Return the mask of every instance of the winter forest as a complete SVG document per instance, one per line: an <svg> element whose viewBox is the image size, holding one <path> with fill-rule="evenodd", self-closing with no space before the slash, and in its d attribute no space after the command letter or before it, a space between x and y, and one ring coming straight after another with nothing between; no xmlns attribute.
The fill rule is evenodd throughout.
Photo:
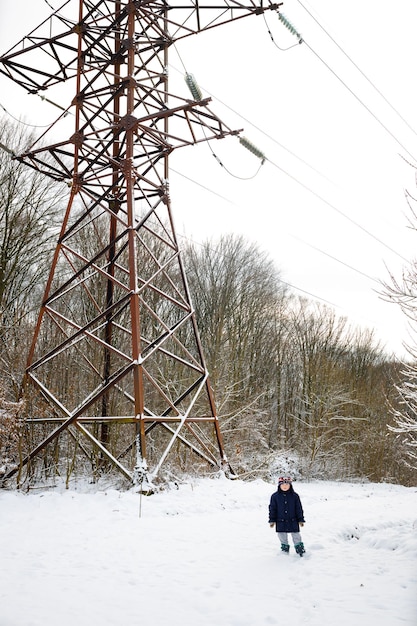
<svg viewBox="0 0 417 626"><path fill-rule="evenodd" d="M280 271L256 243L225 233L217 240L198 245L183 241L183 260L196 313L196 318L216 400L225 447L232 467L239 478L268 479L275 472L274 461L278 454L302 477L307 479L360 480L416 485L417 403L416 351L409 347L409 362L403 363L384 352L371 333L360 331L328 307L294 294L281 280ZM3 475L10 467L16 467L30 444L30 432L25 426L25 416L47 410L40 399L22 386L27 353L62 217L66 189L28 169L3 150L0 154L0 304L1 360L0 467ZM41 467L24 469L19 478L22 482L53 477L59 465L61 478L69 482L74 471L74 459L65 447L49 446L43 455ZM404 269L402 281L381 285L381 294L401 308L411 323L417 316L416 293L417 275L415 265ZM2 119L0 143L18 150L31 139L18 126ZM164 467L164 474L168 479L188 472L188 459L180 446L172 451ZM70 375L54 370L55 382L67 396L82 382L73 370ZM90 250L95 242L84 240L79 244Z"/></svg>

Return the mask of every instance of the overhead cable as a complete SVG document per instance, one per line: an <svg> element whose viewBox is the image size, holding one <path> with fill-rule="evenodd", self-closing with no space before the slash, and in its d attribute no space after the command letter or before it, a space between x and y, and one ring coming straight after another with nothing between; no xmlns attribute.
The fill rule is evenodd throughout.
<svg viewBox="0 0 417 626"><path fill-rule="evenodd" d="M273 165L279 169L285 174L301 185L308 191L314 195L320 200L324 202L331 208L333 208L339 212L356 226L364 231L367 235L372 237L380 244L388 249L403 260L408 261L397 252L390 247L381 240L357 223L331 204L322 198L312 190L283 169L268 160ZM336 257L290 233L287 234L322 254L347 267L356 273L360 274L379 285L379 281L375 278L356 268ZM214 191L208 187L176 170L171 167L170 170L175 173L223 200L228 203L234 206L237 206L235 202L224 196Z"/></svg>
<svg viewBox="0 0 417 626"><path fill-rule="evenodd" d="M388 245L371 232L344 213L341 209L339 209L297 178L275 163L268 159L271 164L278 169L321 201L337 212L380 244L407 263L410 261ZM249 120L217 98L215 98L230 110L261 132L274 141L272 137L257 127ZM209 146L214 156L221 166L228 171L212 149L209 141ZM185 68L184 61L180 58L181 62ZM286 148L277 142L276 143L288 151ZM177 71L180 71L173 66L170 66ZM300 160L294 153L290 153ZM304 162L307 165L313 169L308 163ZM228 173L234 176L229 171ZM316 169L315 171L320 174Z"/></svg>
<svg viewBox="0 0 417 626"><path fill-rule="evenodd" d="M377 116L359 97L343 80L329 65L308 43L304 38L304 43L307 47L325 66L337 79L351 94L368 112L380 125L394 140L414 161L417 161L416 157L410 152L396 136Z"/></svg>
<svg viewBox="0 0 417 626"><path fill-rule="evenodd" d="M326 205L334 210L344 217L345 219L349 221L379 243L403 260L407 263L410 261L399 253L384 242L371 232L354 220L347 215L340 209L330 202L324 198L310 187L294 176L285 170L280 166L274 163L270 160L267 161L278 169Z"/></svg>
<svg viewBox="0 0 417 626"><path fill-rule="evenodd" d="M290 233L289 233L291 237L297 240L303 244L330 258L340 264L357 273L374 282L380 286L380 282L379 280L360 270L343 261L321 249L307 242L301 238Z"/></svg>
<svg viewBox="0 0 417 626"><path fill-rule="evenodd" d="M236 203L222 195L214 191L208 187L198 182L184 174L175 169L171 167L170 168L170 172L173 172L185 179L202 188L212 194L220 198L226 202L233 205L236 205Z"/></svg>
<svg viewBox="0 0 417 626"><path fill-rule="evenodd" d="M400 113L391 103L379 89L369 78L355 62L345 51L314 16L303 4L301 0L297 0L302 7L310 16L323 31L342 53L351 63L380 96L384 101L396 114L415 135L417 135L417 133L414 129L408 122Z"/></svg>
<svg viewBox="0 0 417 626"><path fill-rule="evenodd" d="M294 284L290 283L287 281L280 279L280 282L292 288L313 298L321 301L333 307L338 308L340 309L341 307L332 302L327 300L323 298L296 286Z"/></svg>
<svg viewBox="0 0 417 626"><path fill-rule="evenodd" d="M28 127L35 128L45 128L49 126L50 126L50 124L44 125L39 125L28 123L22 120L17 118L6 109L3 104L0 103L0 108L11 118L18 123Z"/></svg>
<svg viewBox="0 0 417 626"><path fill-rule="evenodd" d="M261 133L301 163L332 184L336 184L328 178L324 173L320 171L301 157L285 146L276 139L234 109L204 87L204 91L210 96L215 99L221 104L233 113L239 116L244 121L248 123L256 130ZM170 67L180 74L181 71L170 63ZM176 51L185 70L184 64L175 46Z"/></svg>

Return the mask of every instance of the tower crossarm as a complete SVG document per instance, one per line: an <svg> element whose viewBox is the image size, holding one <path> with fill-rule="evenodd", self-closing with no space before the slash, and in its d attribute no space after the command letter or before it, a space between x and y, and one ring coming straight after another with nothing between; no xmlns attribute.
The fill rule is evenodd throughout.
<svg viewBox="0 0 417 626"><path fill-rule="evenodd" d="M169 158L173 150L241 132L228 127L209 107L210 99L203 97L187 72L186 79L192 97L172 92L168 72L168 51L174 42L241 18L279 10L280 4L250 0L173 0L170 5L164 0L70 0L0 59L0 73L42 98L47 89L49 102L59 102L60 118L16 158L45 174L68 184L68 200L28 355L25 381L32 384L62 422L49 432L48 421L39 431L33 421L33 443L21 465L27 464L63 435L85 438L84 452L94 466L112 464L127 477L140 481L149 459L156 475L169 453L181 444L206 461L227 467L217 412L172 214L169 186ZM131 473L118 462L121 457L135 470ZM119 417L127 425L122 435L119 430Z"/></svg>
<svg viewBox="0 0 417 626"><path fill-rule="evenodd" d="M133 47L139 54L157 43L161 49L183 38L253 15L260 15L268 11L278 12L281 4L263 0L242 2L235 0L209 0L202 4L193 0L167 3L163 0L131 0L124 2L118 0L106 1L70 0L0 57L0 73L11 79L32 94L42 93L50 87L76 77L80 56L87 67L95 68L99 64L109 65L124 64L128 50ZM128 16L133 12L143 27L130 36L126 27ZM159 36L153 42L148 39L149 27L156 27ZM120 45L117 50L108 43L113 39L119 39ZM78 6L79 21L73 21ZM80 34L84 43L81 50L79 46Z"/></svg>
<svg viewBox="0 0 417 626"><path fill-rule="evenodd" d="M64 141L44 146L44 135L23 152L19 154L17 158L34 169L57 180L70 181L74 179L74 154L78 151L76 184L86 187L94 170L106 168L119 172L121 178L125 163L123 150L116 159L113 148L114 139L120 138L121 143L127 127L134 133L137 148L134 160L136 178L149 184L149 172L163 156L170 154L174 149L193 145L213 139L220 139L230 135L238 135L243 129L232 129L208 108L210 97L197 102L185 100L178 106L164 109L142 117L137 117L131 114L123 117L115 124L110 123L103 125L102 120L104 115L111 117L114 113L111 106L106 110L100 108L100 115L92 113L88 122ZM169 127L160 122L172 117L172 121ZM96 194L91 195L93 203Z"/></svg>

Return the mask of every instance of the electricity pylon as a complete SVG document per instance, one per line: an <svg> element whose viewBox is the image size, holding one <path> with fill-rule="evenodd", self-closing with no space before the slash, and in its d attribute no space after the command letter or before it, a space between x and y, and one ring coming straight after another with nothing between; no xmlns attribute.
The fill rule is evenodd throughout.
<svg viewBox="0 0 417 626"><path fill-rule="evenodd" d="M50 406L47 416L29 418L33 442L21 465L26 465L64 434L73 439L82 457L113 465L127 478L136 482L155 477L174 445L180 444L212 467L230 469L224 450L216 409L173 221L169 191L169 156L175 149L240 132L231 130L213 113L190 75L186 78L193 96L189 99L170 93L168 82L168 52L171 45L181 39L248 16L279 10L279 4L222 0L201 4L186 0L69 0L16 46L0 58L0 71L28 91L54 103L54 89L60 99L67 96L69 104L52 127L18 158L49 177L67 184L69 197L27 362L26 381L33 384Z"/></svg>

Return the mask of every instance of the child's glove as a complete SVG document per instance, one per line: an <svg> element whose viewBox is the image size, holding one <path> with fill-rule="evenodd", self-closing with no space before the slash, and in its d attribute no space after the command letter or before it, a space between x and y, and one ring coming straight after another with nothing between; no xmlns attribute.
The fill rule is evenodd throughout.
<svg viewBox="0 0 417 626"><path fill-rule="evenodd" d="M275 526L275 523L271 523L269 524L271 528Z"/></svg>
<svg viewBox="0 0 417 626"><path fill-rule="evenodd" d="M304 522L301 522L299 523L300 527L304 527Z"/></svg>

